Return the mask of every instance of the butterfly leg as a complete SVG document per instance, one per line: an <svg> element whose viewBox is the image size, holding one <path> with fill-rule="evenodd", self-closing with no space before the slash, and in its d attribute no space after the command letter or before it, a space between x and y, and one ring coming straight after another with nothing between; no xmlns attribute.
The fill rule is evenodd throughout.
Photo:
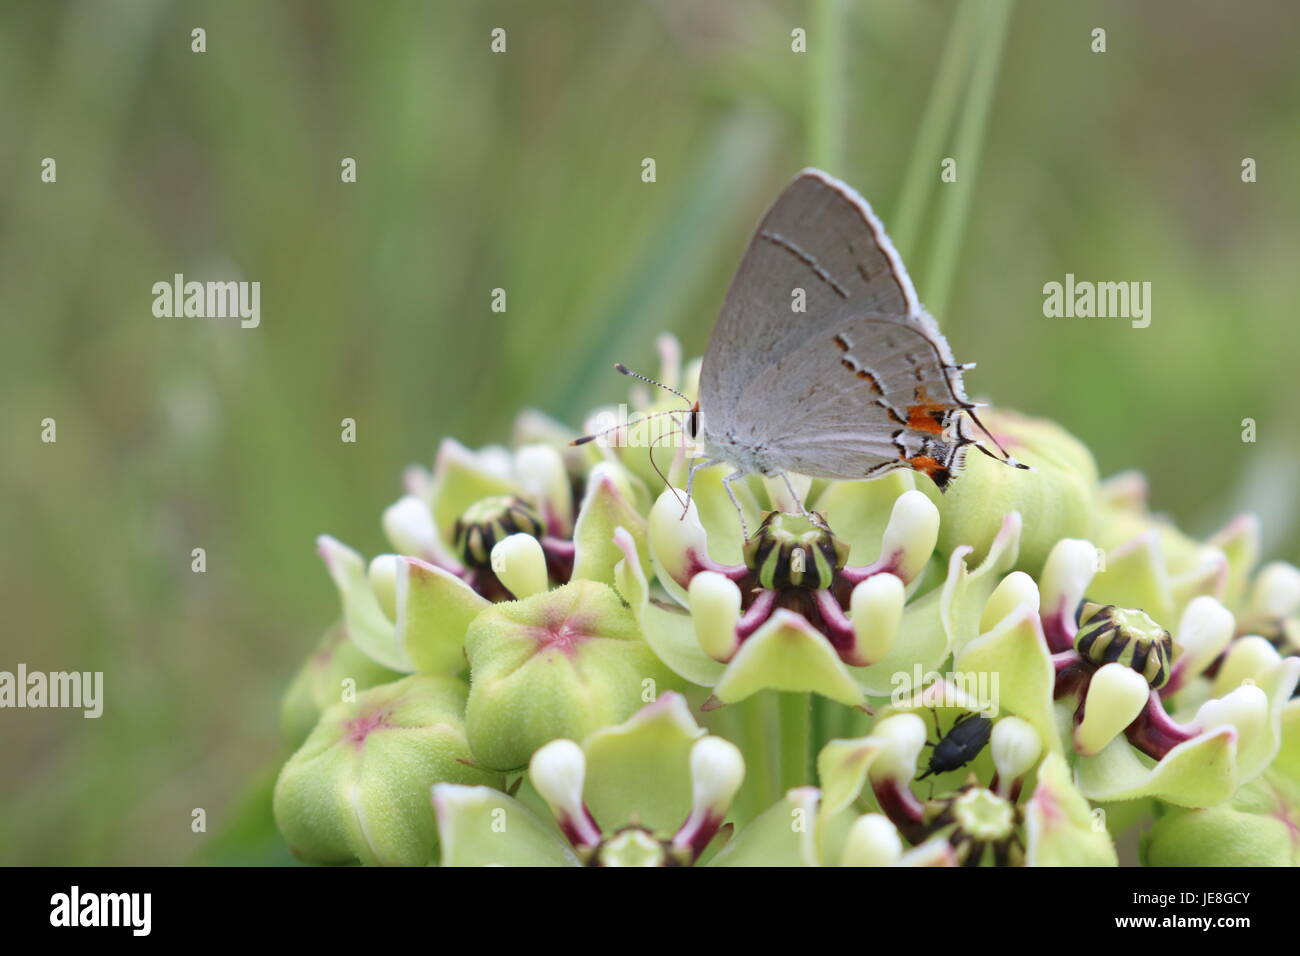
<svg viewBox="0 0 1300 956"><path fill-rule="evenodd" d="M703 468L718 463L716 459L709 458L705 457L698 460L692 458L688 473L688 477L686 487L686 495L687 503L683 511L682 518L684 519L692 499L693 485L697 471Z"/></svg>
<svg viewBox="0 0 1300 956"><path fill-rule="evenodd" d="M802 516L816 526L824 529L828 531L830 530L819 516L808 510L804 502L795 490L787 472L780 472L781 476L792 499L798 507Z"/></svg>
<svg viewBox="0 0 1300 956"><path fill-rule="evenodd" d="M741 471L736 471L723 479L722 483L725 490L733 505L736 508L740 521L743 539L748 540L749 536L743 509L740 504L734 490L731 485L733 481L745 477L745 473Z"/></svg>

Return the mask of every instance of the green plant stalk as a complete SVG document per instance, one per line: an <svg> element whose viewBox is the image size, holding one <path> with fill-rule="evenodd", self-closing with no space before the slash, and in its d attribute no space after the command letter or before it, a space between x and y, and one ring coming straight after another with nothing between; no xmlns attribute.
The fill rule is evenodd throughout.
<svg viewBox="0 0 1300 956"><path fill-rule="evenodd" d="M840 738L849 739L860 736L865 732L862 719L865 715L854 707L840 706L836 708L835 719L835 735Z"/></svg>
<svg viewBox="0 0 1300 956"><path fill-rule="evenodd" d="M834 703L817 696L812 699L810 706L810 741L814 752L819 751L831 739L834 732L835 716L833 711Z"/></svg>
<svg viewBox="0 0 1300 956"><path fill-rule="evenodd" d="M897 209L890 226L890 233L897 248L907 262L916 252L918 231L938 179L940 152L950 133L979 34L976 28L978 20L978 0L962 0L953 18L939 63L938 71L929 95L900 193Z"/></svg>
<svg viewBox="0 0 1300 956"><path fill-rule="evenodd" d="M777 798L791 788L814 783L810 770L811 754L811 726L812 700L808 693L779 693L778 707L779 721L781 783Z"/></svg>
<svg viewBox="0 0 1300 956"><path fill-rule="evenodd" d="M838 174L844 156L843 131L845 92L844 63L845 33L847 28L844 0L814 0L812 26L809 38L809 55L812 71L808 103L810 164Z"/></svg>
<svg viewBox="0 0 1300 956"><path fill-rule="evenodd" d="M956 183L951 184L952 193L947 204L941 206L925 289L930 310L941 317L945 313L956 269L963 234L976 180L999 70L1002 53L1014 0L984 0L985 17L980 46L953 151L958 163Z"/></svg>
<svg viewBox="0 0 1300 956"><path fill-rule="evenodd" d="M740 822L745 823L753 819L775 801L778 789L769 716L771 711L770 701L771 693L763 692L728 706L727 710L733 712L736 723L736 736L732 739L740 747L745 763L745 776L744 783L735 803L734 811Z"/></svg>

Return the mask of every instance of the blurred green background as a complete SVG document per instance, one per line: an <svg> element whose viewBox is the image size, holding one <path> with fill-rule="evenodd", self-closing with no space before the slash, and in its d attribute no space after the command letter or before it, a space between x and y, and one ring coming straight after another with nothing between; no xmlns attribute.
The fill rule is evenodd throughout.
<svg viewBox="0 0 1300 956"><path fill-rule="evenodd" d="M1105 473L1136 467L1149 474L1155 504L1201 535L1243 507L1263 514L1268 555L1297 559L1297 356L1300 352L1300 75L1294 67L1300 7L1287 1L1018 4L1009 27L986 120L970 119L979 157L958 156L969 202L950 294L926 288L959 187L938 184L939 161L956 147L915 150L935 77L968 41L948 36L960 5L947 0L862 2L313 2L6 2L0 9L0 348L3 669L105 670L108 702L101 720L54 710L0 712L0 861L36 863L283 862L258 790L283 757L276 712L289 676L337 611L334 591L312 548L325 531L371 554L383 547L378 515L398 494L401 467L429 459L443 434L477 445L505 439L515 410L530 404L575 423L590 404L626 395L609 361L654 369L653 338L674 330L698 353L756 218L801 165L827 159L892 224L909 171L919 164L934 205L902 247L924 302L947 298L938 317L977 395L1060 421L1091 445ZM242 331L234 321L154 318L150 286L174 275L261 281L261 328ZM1042 286L1070 272L1081 279L1151 281L1154 321L1139 331L1122 319L1044 318ZM994 5L976 2L966 31L984 29ZM507 54L489 52L491 28L507 29ZM341 158L357 159L358 183L340 183ZM808 29L808 54L790 52L793 28ZM57 419L58 444L39 442L43 418ZM357 419L357 444L339 442L342 418ZM489 311L492 288L508 290L508 313ZM191 548L207 549L208 572L191 573ZM192 809L206 809L209 834L191 833ZM57 185L38 178L45 156L57 159ZM1240 181L1242 158L1257 159L1258 183ZM1107 29L1107 53L1090 52L1092 28ZM656 158L658 182L641 182L641 158ZM193 27L207 29L207 53L190 52ZM1258 420L1258 443L1241 443L1244 417ZM974 108L952 99L957 129Z"/></svg>

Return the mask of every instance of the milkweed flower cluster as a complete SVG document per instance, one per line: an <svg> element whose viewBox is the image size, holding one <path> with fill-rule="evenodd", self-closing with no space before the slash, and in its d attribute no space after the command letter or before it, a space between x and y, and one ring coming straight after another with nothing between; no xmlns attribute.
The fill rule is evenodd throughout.
<svg viewBox="0 0 1300 956"><path fill-rule="evenodd" d="M986 423L1026 471L975 455L945 495L909 470L865 482L743 480L734 484L744 522L722 487L725 466L700 470L686 499L687 454L668 448L665 489L642 442L628 440L571 445L577 434L533 411L519 416L512 447L474 450L448 438L429 469L409 469L403 494L380 518L392 551L368 559L328 535L317 546L341 599L337 617L295 678L284 701L282 727L293 748L274 789L274 813L287 843L305 862L428 865L747 866L1114 865L1121 861L1154 864L1295 864L1300 857L1300 571L1284 562L1259 566L1257 521L1243 516L1207 541L1195 541L1149 511L1144 481L1132 473L1101 481L1089 451L1055 424L996 410ZM699 365L682 370L673 341L664 342L664 381L691 393ZM669 408L640 395L634 405L643 415Z"/></svg>

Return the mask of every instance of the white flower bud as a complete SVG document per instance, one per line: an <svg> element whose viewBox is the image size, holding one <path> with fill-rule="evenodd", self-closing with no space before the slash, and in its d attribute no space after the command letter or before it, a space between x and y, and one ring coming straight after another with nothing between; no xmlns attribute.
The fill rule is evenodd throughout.
<svg viewBox="0 0 1300 956"><path fill-rule="evenodd" d="M1150 699L1151 689L1145 677L1124 664L1110 663L1101 667L1091 678L1084 703L1084 714L1074 733L1075 748L1081 754L1088 756L1097 754L1128 727L1142 711Z"/></svg>
<svg viewBox="0 0 1300 956"><path fill-rule="evenodd" d="M549 584L545 554L539 541L530 534L517 533L508 536L494 546L491 555L491 567L501 581L518 600L548 591Z"/></svg>

